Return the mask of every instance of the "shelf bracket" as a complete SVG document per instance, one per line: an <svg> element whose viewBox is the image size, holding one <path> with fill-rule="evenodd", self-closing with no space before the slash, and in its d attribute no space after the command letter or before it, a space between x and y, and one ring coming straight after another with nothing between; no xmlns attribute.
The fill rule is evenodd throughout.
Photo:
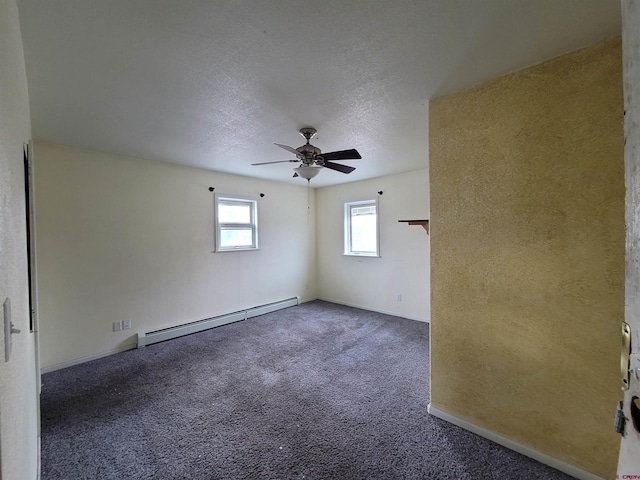
<svg viewBox="0 0 640 480"><path fill-rule="evenodd" d="M403 223L408 223L408 225L421 225L425 230L428 235L429 233L429 220L398 220L398 222Z"/></svg>

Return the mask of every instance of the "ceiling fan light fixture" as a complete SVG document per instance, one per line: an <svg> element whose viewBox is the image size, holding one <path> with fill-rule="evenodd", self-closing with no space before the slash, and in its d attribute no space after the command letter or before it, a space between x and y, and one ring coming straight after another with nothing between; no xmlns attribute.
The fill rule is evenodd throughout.
<svg viewBox="0 0 640 480"><path fill-rule="evenodd" d="M315 177L323 167L319 166L311 166L303 165L293 169L299 176L305 179L309 180Z"/></svg>

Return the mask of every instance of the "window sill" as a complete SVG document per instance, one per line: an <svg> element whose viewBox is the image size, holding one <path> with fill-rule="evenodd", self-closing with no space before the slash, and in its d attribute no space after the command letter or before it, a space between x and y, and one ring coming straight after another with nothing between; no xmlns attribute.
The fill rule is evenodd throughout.
<svg viewBox="0 0 640 480"><path fill-rule="evenodd" d="M376 258L380 258L382 257L378 254L374 254L356 253L343 253L343 256L352 257L357 257Z"/></svg>

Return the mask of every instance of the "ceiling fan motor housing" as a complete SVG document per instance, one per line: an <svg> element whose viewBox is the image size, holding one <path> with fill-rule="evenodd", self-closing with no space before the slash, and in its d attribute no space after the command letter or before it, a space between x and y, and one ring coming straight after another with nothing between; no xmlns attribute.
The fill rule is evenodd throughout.
<svg viewBox="0 0 640 480"><path fill-rule="evenodd" d="M310 139L316 135L317 131L315 128L311 127L300 128L299 133L308 141L305 145L298 147L296 150L301 153L304 157L301 161L306 165L310 165L315 164L320 166L324 163L322 158L317 156L321 154L321 149L314 146L309 143Z"/></svg>
<svg viewBox="0 0 640 480"><path fill-rule="evenodd" d="M305 157L303 161L304 163L311 162L315 160L321 160L317 157L322 153L320 149L308 143L302 146L301 146L296 149L299 152Z"/></svg>

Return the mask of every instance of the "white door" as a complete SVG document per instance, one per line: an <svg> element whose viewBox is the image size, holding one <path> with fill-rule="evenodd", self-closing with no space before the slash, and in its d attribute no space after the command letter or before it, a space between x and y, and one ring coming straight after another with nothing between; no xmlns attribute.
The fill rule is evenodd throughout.
<svg viewBox="0 0 640 480"><path fill-rule="evenodd" d="M640 478L640 0L622 0L623 38L624 99L625 117L624 123L625 140L626 226L625 325L622 329L623 337L626 329L628 337L623 343L621 362L621 371L624 394L623 410L625 421L618 466L618 479Z"/></svg>

